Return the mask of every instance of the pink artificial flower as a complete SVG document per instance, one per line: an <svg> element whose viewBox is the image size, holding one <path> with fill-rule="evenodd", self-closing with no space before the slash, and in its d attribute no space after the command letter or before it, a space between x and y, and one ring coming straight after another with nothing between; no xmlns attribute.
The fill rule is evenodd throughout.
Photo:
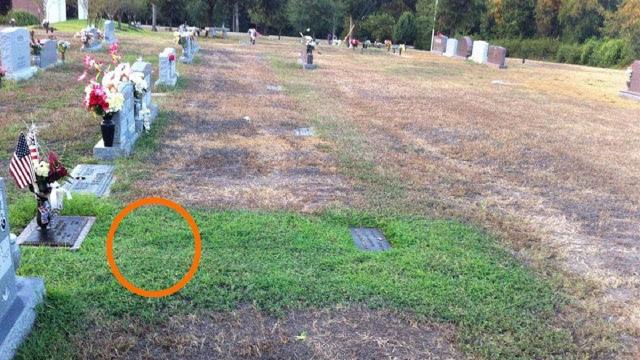
<svg viewBox="0 0 640 360"><path fill-rule="evenodd" d="M117 43L112 43L114 44L110 45L109 50L110 55L116 55L118 53L119 49L119 44Z"/></svg>

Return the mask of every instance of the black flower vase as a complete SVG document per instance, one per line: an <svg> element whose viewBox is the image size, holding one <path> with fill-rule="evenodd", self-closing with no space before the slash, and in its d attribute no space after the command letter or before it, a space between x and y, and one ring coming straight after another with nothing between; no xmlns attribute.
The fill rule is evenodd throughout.
<svg viewBox="0 0 640 360"><path fill-rule="evenodd" d="M114 114L107 114L103 117L103 121L101 124L101 129L103 141L105 147L113 147L115 131L115 125L112 119Z"/></svg>

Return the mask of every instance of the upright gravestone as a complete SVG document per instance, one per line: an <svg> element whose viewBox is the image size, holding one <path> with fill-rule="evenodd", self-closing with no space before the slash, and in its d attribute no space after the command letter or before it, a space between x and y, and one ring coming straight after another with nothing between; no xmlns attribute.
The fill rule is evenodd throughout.
<svg viewBox="0 0 640 360"><path fill-rule="evenodd" d="M26 80L34 76L38 69L31 66L31 58L30 39L28 31L23 28L6 28L0 31L0 62L7 72L6 77L9 80L19 81Z"/></svg>
<svg viewBox="0 0 640 360"><path fill-rule="evenodd" d="M78 19L81 20L87 20L88 18L88 12L89 0L78 0L77 4L78 14Z"/></svg>
<svg viewBox="0 0 640 360"><path fill-rule="evenodd" d="M621 96L640 101L640 60L637 60L632 64L630 78L628 82L628 86L627 90L621 91Z"/></svg>
<svg viewBox="0 0 640 360"><path fill-rule="evenodd" d="M163 52L159 56L159 78L155 84L156 86L161 85L170 86L172 87L176 85L177 81L179 75L176 70L176 60L177 58L175 49L171 48L165 48Z"/></svg>
<svg viewBox="0 0 640 360"><path fill-rule="evenodd" d="M111 161L121 157L126 157L130 155L132 151L138 136L136 129L134 114L134 101L133 86L130 82L123 85L120 90L125 98L122 110L117 113L113 118L115 125L115 130L114 143L112 147L105 147L102 138L93 149L94 157L99 160Z"/></svg>
<svg viewBox="0 0 640 360"><path fill-rule="evenodd" d="M471 60L479 64L486 64L488 60L488 56L489 44L485 41L475 41L473 44Z"/></svg>
<svg viewBox="0 0 640 360"><path fill-rule="evenodd" d="M139 60L132 65L132 72L140 73L143 74L147 87L147 91L144 95L141 101L141 111L135 112L137 116L135 120L136 124L136 132L140 133L156 119L158 112L158 106L152 100L152 83L151 79L152 67L150 63ZM144 116L145 110L148 110L148 125L146 125Z"/></svg>
<svg viewBox="0 0 640 360"><path fill-rule="evenodd" d="M456 39L448 39L446 49L444 56L449 57L453 57L456 55L458 44L458 40Z"/></svg>
<svg viewBox="0 0 640 360"><path fill-rule="evenodd" d="M459 39L456 53L456 57L458 58L465 59L469 58L472 54L473 45L473 41L471 37L467 36L460 39Z"/></svg>
<svg viewBox="0 0 640 360"><path fill-rule="evenodd" d="M110 20L106 20L104 24L104 41L107 45L111 45L117 42L117 39L115 33L115 22Z"/></svg>
<svg viewBox="0 0 640 360"><path fill-rule="evenodd" d="M57 48L57 42L54 40L46 39L41 42L42 46L42 51L40 57L40 68L48 68L57 65L58 61L57 57L58 53Z"/></svg>
<svg viewBox="0 0 640 360"><path fill-rule="evenodd" d="M46 18L49 22L51 24L67 21L66 12L66 0L48 0L44 1Z"/></svg>
<svg viewBox="0 0 640 360"><path fill-rule="evenodd" d="M193 57L194 53L192 47L192 39L190 34L186 33L181 33L180 36L182 39L183 43L182 48L183 46L183 54L180 58L181 63L190 64L193 62Z"/></svg>
<svg viewBox="0 0 640 360"><path fill-rule="evenodd" d="M0 359L12 359L16 351L29 333L34 323L36 315L35 308L42 300L44 292L44 282L40 279L16 277L17 263L12 255L7 203L4 179L0 178Z"/></svg>
<svg viewBox="0 0 640 360"><path fill-rule="evenodd" d="M488 59L487 63L492 66L502 69L506 68L506 56L507 52L506 48L498 46L490 46L488 53Z"/></svg>
<svg viewBox="0 0 640 360"><path fill-rule="evenodd" d="M439 35L434 38L433 52L440 55L444 54L446 52L447 48L448 37L443 35Z"/></svg>

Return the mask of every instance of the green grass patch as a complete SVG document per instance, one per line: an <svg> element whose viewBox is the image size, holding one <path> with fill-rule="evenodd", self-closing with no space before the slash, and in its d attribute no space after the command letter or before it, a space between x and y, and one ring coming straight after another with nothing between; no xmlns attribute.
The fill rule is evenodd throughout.
<svg viewBox="0 0 640 360"><path fill-rule="evenodd" d="M339 304L362 303L374 308L388 308L412 312L418 316L456 325L462 350L488 358L547 358L565 353L571 346L571 334L550 324L561 302L551 286L535 276L485 234L456 222L384 217L361 213L342 212L311 216L283 213L226 212L194 210L192 214L200 227L203 241L203 258L197 276L180 294L161 300L142 299L126 291L112 277L105 260L105 237L111 221L123 205L119 203L77 196L64 210L68 214L98 216L97 222L79 253L46 249L24 248L21 275L44 276L47 286L45 304L40 310L36 328L20 352L19 358L73 358L74 345L65 340L72 334L84 333L91 321L109 321L134 316L153 322L199 310L227 311L247 302L277 316L290 309L330 307ZM159 289L179 280L188 269L193 253L193 241L186 222L177 215L157 206L137 210L125 220L119 230L114 249L123 273L135 284L146 289ZM381 227L394 247L387 253L362 253L355 248L349 234L349 226Z"/></svg>

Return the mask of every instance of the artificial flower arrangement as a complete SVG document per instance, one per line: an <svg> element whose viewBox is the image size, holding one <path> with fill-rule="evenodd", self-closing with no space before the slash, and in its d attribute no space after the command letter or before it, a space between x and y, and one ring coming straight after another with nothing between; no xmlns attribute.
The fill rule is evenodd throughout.
<svg viewBox="0 0 640 360"><path fill-rule="evenodd" d="M34 56L40 56L43 48L41 40L36 39L35 36L35 31L31 31L30 36L31 34L30 48L31 46L31 54Z"/></svg>
<svg viewBox="0 0 640 360"><path fill-rule="evenodd" d="M147 92L148 90L148 86L145 78L143 73L142 73L137 72L130 75L130 79L134 86L134 95L136 99L142 99Z"/></svg>
<svg viewBox="0 0 640 360"><path fill-rule="evenodd" d="M628 67L626 71L627 83L627 87L630 87L631 85L632 80L633 76L633 69L632 67Z"/></svg>
<svg viewBox="0 0 640 360"><path fill-rule="evenodd" d="M59 40L57 43L57 51L60 53L62 62L66 61L65 60L65 55L68 50L71 46L70 42L63 40Z"/></svg>
<svg viewBox="0 0 640 360"><path fill-rule="evenodd" d="M93 41L95 42L99 41L103 39L103 35L102 34L99 30L92 26L93 27L86 28L75 34L75 37L80 39L81 43L86 47ZM93 30L94 32L91 31Z"/></svg>
<svg viewBox="0 0 640 360"><path fill-rule="evenodd" d="M170 54L168 57L168 61L171 62L175 62L176 60L176 58L174 54Z"/></svg>
<svg viewBox="0 0 640 360"><path fill-rule="evenodd" d="M186 47L187 41L188 36L181 32L175 32L174 35L175 39L176 37L177 44L184 48Z"/></svg>

